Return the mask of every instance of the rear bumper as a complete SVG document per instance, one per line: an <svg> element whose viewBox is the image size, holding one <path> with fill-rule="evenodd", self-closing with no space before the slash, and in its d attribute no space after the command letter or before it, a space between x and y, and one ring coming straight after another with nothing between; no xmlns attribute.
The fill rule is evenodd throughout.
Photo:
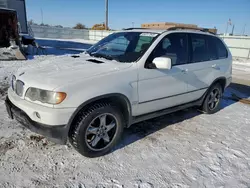
<svg viewBox="0 0 250 188"><path fill-rule="evenodd" d="M6 108L9 115L11 119L15 119L27 128L34 132L44 136L46 137L53 142L57 143L58 144L66 144L68 135L68 130L67 125L55 125L53 126L40 123L34 121L30 119L28 115L22 110L14 105L9 99L8 96L5 101Z"/></svg>
<svg viewBox="0 0 250 188"><path fill-rule="evenodd" d="M225 88L229 86L232 81L232 77L228 77L226 80L226 83Z"/></svg>

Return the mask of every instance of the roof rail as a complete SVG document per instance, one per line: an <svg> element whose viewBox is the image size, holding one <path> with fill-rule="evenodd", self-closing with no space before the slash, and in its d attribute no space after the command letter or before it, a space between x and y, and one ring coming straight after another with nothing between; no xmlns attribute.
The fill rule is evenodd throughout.
<svg viewBox="0 0 250 188"><path fill-rule="evenodd" d="M128 30L141 29L151 29L149 28L126 28L122 30Z"/></svg>
<svg viewBox="0 0 250 188"><path fill-rule="evenodd" d="M209 30L208 28L200 28L196 27L198 28L193 27L181 26L174 26L176 27L171 27L167 29L164 29L167 31L171 31L184 29L195 30L203 32L205 32L215 35L217 34L210 31ZM122 30L128 30L141 29L146 30L148 29L149 30L154 28L126 28ZM160 30L165 30L163 29L162 29ZM156 27L155 29L157 29Z"/></svg>
<svg viewBox="0 0 250 188"><path fill-rule="evenodd" d="M191 27L179 26L175 26L177 27L172 27L166 30L169 31L177 30L186 29L195 30L203 32L206 32L214 35L217 34L210 31L208 30L210 29L204 28L199 28Z"/></svg>

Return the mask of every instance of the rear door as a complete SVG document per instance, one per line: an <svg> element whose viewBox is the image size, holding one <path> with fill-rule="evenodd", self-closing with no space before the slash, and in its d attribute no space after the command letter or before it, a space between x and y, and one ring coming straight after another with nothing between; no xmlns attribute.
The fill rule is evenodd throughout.
<svg viewBox="0 0 250 188"><path fill-rule="evenodd" d="M228 78L231 77L232 71L232 58L230 54L221 39L217 38L218 37L209 36L209 41L211 41L211 45L208 48L212 50L215 49L215 52L213 53L217 53L217 57L215 61L214 59L213 69L214 68L215 77L224 77Z"/></svg>
<svg viewBox="0 0 250 188"><path fill-rule="evenodd" d="M219 71L219 67L218 66L219 62L215 62L218 60L218 55L216 47L213 40L212 41L210 37L211 36L202 34L190 33L189 36L189 54L190 58L187 67L188 73L187 71L188 77L188 90L190 99L195 100L199 99L205 92L207 89L211 84L218 76Z"/></svg>

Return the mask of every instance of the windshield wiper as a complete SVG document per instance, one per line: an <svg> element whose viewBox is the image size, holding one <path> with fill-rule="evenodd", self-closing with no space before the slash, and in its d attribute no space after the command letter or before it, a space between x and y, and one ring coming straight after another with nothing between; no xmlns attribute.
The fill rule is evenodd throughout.
<svg viewBox="0 0 250 188"><path fill-rule="evenodd" d="M110 55L103 54L99 53L93 53L89 55L95 57L100 58L104 58L108 60L115 60L119 62L120 61L116 58Z"/></svg>
<svg viewBox="0 0 250 188"><path fill-rule="evenodd" d="M92 53L91 56L99 58L104 58L109 60L113 60L113 57L112 56L99 53Z"/></svg>

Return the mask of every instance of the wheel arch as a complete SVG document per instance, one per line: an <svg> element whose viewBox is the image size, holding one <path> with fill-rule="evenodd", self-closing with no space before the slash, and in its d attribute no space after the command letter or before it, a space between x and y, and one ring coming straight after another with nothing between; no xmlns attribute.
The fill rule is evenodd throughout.
<svg viewBox="0 0 250 188"><path fill-rule="evenodd" d="M118 105L124 117L125 121L125 125L128 126L131 124L132 118L132 111L131 104L129 100L125 95L118 93L114 93L110 94L107 94L95 97L90 99L79 105L75 111L71 116L69 121L67 125L68 131L68 133L72 125L78 116L80 112L81 112L87 109L94 104L98 103L107 102L109 102Z"/></svg>
<svg viewBox="0 0 250 188"><path fill-rule="evenodd" d="M216 79L215 79L210 86L209 89L214 85L218 83L222 86L222 88L223 92L224 92L226 85L226 77L220 77Z"/></svg>
<svg viewBox="0 0 250 188"><path fill-rule="evenodd" d="M219 83L222 87L222 92L224 92L226 85L226 77L218 77L218 78L214 80L210 86L208 87L206 91L201 98L201 105L202 105L204 101L206 96L207 96L208 91L216 84Z"/></svg>

